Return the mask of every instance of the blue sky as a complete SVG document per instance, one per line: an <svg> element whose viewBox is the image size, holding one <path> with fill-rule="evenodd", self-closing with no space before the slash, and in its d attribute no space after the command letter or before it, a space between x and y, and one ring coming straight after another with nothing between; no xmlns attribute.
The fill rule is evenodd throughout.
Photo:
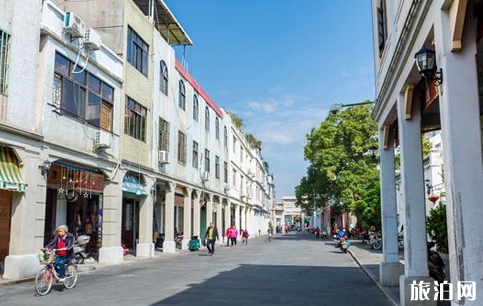
<svg viewBox="0 0 483 306"><path fill-rule="evenodd" d="M239 1L217 0L202 1L198 0L164 0L193 41L194 45L185 48L185 57L189 72L219 106L236 114L244 120L245 132L252 133L263 142L262 155L269 164L275 179L277 198L294 195L294 189L306 172L307 163L304 159L303 147L306 143L306 135L313 127L317 127L326 117L331 104L343 102L352 103L374 98L374 74L371 5L369 0L249 0ZM182 48L177 48L178 56L182 54Z"/></svg>

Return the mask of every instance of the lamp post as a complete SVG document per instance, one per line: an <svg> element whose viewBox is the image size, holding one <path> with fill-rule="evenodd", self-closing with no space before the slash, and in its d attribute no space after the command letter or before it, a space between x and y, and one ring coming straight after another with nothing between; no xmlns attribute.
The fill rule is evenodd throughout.
<svg viewBox="0 0 483 306"><path fill-rule="evenodd" d="M341 110L342 108L351 106L364 105L369 104L373 104L376 102L374 101L366 101L364 102L354 103L346 104L340 103L332 104L329 110L329 111L331 114L335 114Z"/></svg>

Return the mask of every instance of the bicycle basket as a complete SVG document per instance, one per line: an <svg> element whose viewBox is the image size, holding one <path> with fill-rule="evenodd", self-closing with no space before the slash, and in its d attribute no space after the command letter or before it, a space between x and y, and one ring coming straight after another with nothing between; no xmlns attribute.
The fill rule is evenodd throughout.
<svg viewBox="0 0 483 306"><path fill-rule="evenodd" d="M42 265L52 264L54 262L55 258L55 253L44 253L42 252L38 254L39 262Z"/></svg>

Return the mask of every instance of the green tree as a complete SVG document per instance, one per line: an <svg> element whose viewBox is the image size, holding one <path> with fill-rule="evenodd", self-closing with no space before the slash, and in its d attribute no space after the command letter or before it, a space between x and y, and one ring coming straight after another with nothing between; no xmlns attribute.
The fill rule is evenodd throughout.
<svg viewBox="0 0 483 306"><path fill-rule="evenodd" d="M380 201L375 195L378 191L379 171L377 167L378 160L368 152L378 147L377 130L377 124L371 117L372 105L361 105L344 109L335 114L331 114L322 122L318 128L314 128L307 136L307 143L304 148L305 158L310 164L307 171L307 175L300 182L295 191L298 202L308 211L313 210L314 207L323 207L330 199L335 208L358 208L363 219L367 214L370 219L377 218L376 211L380 211ZM364 208L361 203L370 203Z"/></svg>

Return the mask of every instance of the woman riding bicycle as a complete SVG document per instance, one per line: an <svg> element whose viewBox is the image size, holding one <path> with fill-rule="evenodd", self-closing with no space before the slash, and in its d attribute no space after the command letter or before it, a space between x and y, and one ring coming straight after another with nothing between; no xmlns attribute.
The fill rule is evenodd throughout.
<svg viewBox="0 0 483 306"><path fill-rule="evenodd" d="M44 249L56 249L56 256L54 266L58 267L60 282L65 282L65 266L69 261L74 260L74 254L73 250L74 244L74 236L68 232L68 228L67 225L61 225L56 229L56 234L53 239Z"/></svg>

